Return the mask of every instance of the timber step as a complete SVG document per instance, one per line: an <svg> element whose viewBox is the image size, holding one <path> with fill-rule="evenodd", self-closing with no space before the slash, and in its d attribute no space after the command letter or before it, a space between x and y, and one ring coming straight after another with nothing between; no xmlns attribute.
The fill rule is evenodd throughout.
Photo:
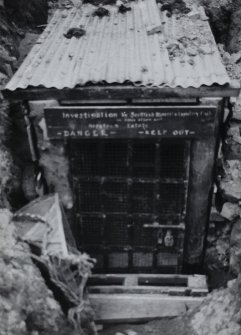
<svg viewBox="0 0 241 335"><path fill-rule="evenodd" d="M184 313L189 309L193 308L199 305L208 292L206 276L200 275L164 275L142 274L109 274L105 275L92 275L87 282L90 299L96 315L96 321L101 323L108 322L129 322L144 321L164 317L172 317L180 315Z"/></svg>

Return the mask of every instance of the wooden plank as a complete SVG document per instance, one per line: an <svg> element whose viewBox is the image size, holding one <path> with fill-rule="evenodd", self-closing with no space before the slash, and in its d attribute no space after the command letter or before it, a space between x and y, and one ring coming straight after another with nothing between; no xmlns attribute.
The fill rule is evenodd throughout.
<svg viewBox="0 0 241 335"><path fill-rule="evenodd" d="M188 287L193 288L202 288L207 289L207 280L206 276L202 275L194 275L192 276L188 276Z"/></svg>
<svg viewBox="0 0 241 335"><path fill-rule="evenodd" d="M189 87L187 88L177 87L173 88L167 87L160 88L156 87L137 87L125 85L121 86L120 85L112 86L88 86L77 88L60 90L53 88L36 88L18 89L14 91L6 90L2 91L4 98L12 100L36 100L49 99L66 100L95 99L131 99L147 99L190 98L213 97L238 97L240 90L240 86L238 81L232 81L232 83L221 86L217 85L207 86L202 86L198 88Z"/></svg>
<svg viewBox="0 0 241 335"><path fill-rule="evenodd" d="M202 296L207 294L208 292L206 276L200 275L158 275L154 274L150 275L146 274L126 274L122 275L91 275L89 282L88 289L90 293L99 293L112 294L116 293L121 294L131 293L138 294L136 293L149 294L163 294L185 296L185 295L194 296Z"/></svg>
<svg viewBox="0 0 241 335"><path fill-rule="evenodd" d="M140 99L136 98L138 99L132 99L131 102L132 104L143 105L147 104L156 105L165 104L170 105L170 104L174 105L178 104L179 105L183 104L188 105L196 105L200 104L197 98L186 99L188 98L172 98L164 99L166 98L158 99ZM126 100L121 100L101 99L95 100L97 99L90 99L84 100L62 100L60 101L60 105L64 106L64 105L68 106L87 105L94 105L98 106L103 105L121 105L126 104ZM127 102L130 103L130 101Z"/></svg>
<svg viewBox="0 0 241 335"><path fill-rule="evenodd" d="M170 137L177 138L193 138L199 136L208 136L212 130L216 112L215 106L124 106L100 106L94 107L90 106L66 107L59 107L45 108L45 118L47 126L48 136L51 139L74 138L133 138L166 138Z"/></svg>
<svg viewBox="0 0 241 335"><path fill-rule="evenodd" d="M105 276L90 276L87 283L88 286L114 286L118 285L119 286L124 284L125 278L125 277Z"/></svg>
<svg viewBox="0 0 241 335"><path fill-rule="evenodd" d="M171 291L176 289L180 289L182 291L182 295L186 295L185 294L186 287L180 288L171 288L167 286L156 287L152 286L140 286L134 285L118 286L112 285L110 286L92 286L88 287L88 291L91 295L92 293L99 294L150 294L166 294L168 295L170 290Z"/></svg>
<svg viewBox="0 0 241 335"><path fill-rule="evenodd" d="M127 285L128 287L132 286L134 287L138 285L138 276L136 275L126 275L125 278L124 284L125 288Z"/></svg>
<svg viewBox="0 0 241 335"><path fill-rule="evenodd" d="M120 274L93 274L92 273L91 278L118 278L135 277L140 278L138 277L145 278L165 278L163 279L172 278L183 279L187 279L188 283L191 280L195 281L197 277L197 280L201 283L205 283L205 286L203 287L206 287L206 276L204 275L197 275L169 274L148 274L144 273L134 274L127 274L124 273Z"/></svg>
<svg viewBox="0 0 241 335"><path fill-rule="evenodd" d="M196 139L191 143L190 162L189 187L189 191L187 203L186 226L184 257L184 271L192 271L194 272L202 267L204 258L205 239L206 239L210 208L211 204L213 181L215 164L220 134L219 129L223 111L222 101L217 106L217 115L213 129L213 134L208 138Z"/></svg>
<svg viewBox="0 0 241 335"><path fill-rule="evenodd" d="M171 276L166 278L158 276L154 277L143 276L139 276L138 281L138 283L141 287L141 285L156 286L181 286L186 287L188 283L188 279L186 278Z"/></svg>
<svg viewBox="0 0 241 335"><path fill-rule="evenodd" d="M192 290L192 294L190 294L194 297L203 296L203 297L207 296L207 295L209 292L208 288L202 288L204 289L199 288L197 289L193 288Z"/></svg>
<svg viewBox="0 0 241 335"><path fill-rule="evenodd" d="M203 297L174 297L158 294L146 294L148 295L138 294L90 294L89 296L91 304L95 312L95 318L97 322L126 322L145 321L157 318L178 316L184 314L189 309L195 308L203 301Z"/></svg>
<svg viewBox="0 0 241 335"><path fill-rule="evenodd" d="M208 289L202 288L196 288L192 289L187 287L175 287L163 286L159 287L151 286L130 286L119 286L112 285L110 286L92 286L88 287L88 292L91 294L164 294L174 296L206 296L208 293Z"/></svg>

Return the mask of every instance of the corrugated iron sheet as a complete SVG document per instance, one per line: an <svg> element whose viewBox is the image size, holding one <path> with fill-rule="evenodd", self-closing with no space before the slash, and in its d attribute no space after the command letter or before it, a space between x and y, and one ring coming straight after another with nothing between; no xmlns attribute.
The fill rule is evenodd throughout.
<svg viewBox="0 0 241 335"><path fill-rule="evenodd" d="M79 8L74 7L67 10L57 10L52 19L41 36L7 86L8 90L24 89L28 87L39 87L63 89L90 84L119 84L130 83L137 85L163 87L161 86L175 87L180 86L184 88L216 84L223 85L230 81L223 65L207 20L203 16L202 8L198 8L202 18L191 18L186 14L178 14L167 17L167 12L161 12L155 0L137 0L129 3L132 9L124 14L118 13L118 6L105 6L109 11L111 15L100 18L92 15L96 6L88 4L83 5ZM86 30L86 34L79 38L73 37L69 39L64 36L70 28L75 28L81 26ZM147 31L160 26L162 31L149 35Z"/></svg>

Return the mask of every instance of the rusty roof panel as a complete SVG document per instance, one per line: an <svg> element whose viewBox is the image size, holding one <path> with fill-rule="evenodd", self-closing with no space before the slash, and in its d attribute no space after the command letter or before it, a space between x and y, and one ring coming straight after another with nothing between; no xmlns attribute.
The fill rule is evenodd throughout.
<svg viewBox="0 0 241 335"><path fill-rule="evenodd" d="M79 8L73 7L67 10L57 10L52 19L20 67L6 87L9 90L24 89L28 87L39 87L63 89L90 84L121 84L130 83L137 86L172 87L179 86L185 88L216 84L223 85L230 82L222 62L207 20L201 7L194 9L191 14L196 11L198 18L189 14L180 13L168 17L166 11L161 11L155 0L138 0L130 2L131 10L123 14L119 13L117 5L105 6L111 14L102 18L92 15L96 7L90 4L83 5ZM70 28L81 27L87 32L81 38L73 37L69 39L64 36Z"/></svg>

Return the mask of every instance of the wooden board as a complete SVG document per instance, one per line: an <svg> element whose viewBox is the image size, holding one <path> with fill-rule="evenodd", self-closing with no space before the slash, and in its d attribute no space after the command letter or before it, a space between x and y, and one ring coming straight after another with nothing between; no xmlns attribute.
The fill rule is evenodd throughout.
<svg viewBox="0 0 241 335"><path fill-rule="evenodd" d="M208 293L206 278L204 275L176 275L168 274L170 275L156 274L108 274L102 275L97 274L90 276L87 284L89 293L107 293L105 294L116 293L164 293L168 295L187 296L202 296Z"/></svg>
<svg viewBox="0 0 241 335"><path fill-rule="evenodd" d="M95 320L102 323L109 322L109 323L120 322L130 322L145 321L163 317L175 317L183 314L188 310L197 307L203 301L203 297L181 297L175 296L173 297L162 294L90 294L89 296L91 304L95 312Z"/></svg>
<svg viewBox="0 0 241 335"><path fill-rule="evenodd" d="M45 118L47 126L48 136L50 139L71 138L167 138L191 138L208 135L212 130L215 118L216 110L214 106L180 106L176 107L166 106L116 106L112 107L108 106L102 106L92 107L88 106L78 107L59 107L45 108Z"/></svg>
<svg viewBox="0 0 241 335"><path fill-rule="evenodd" d="M207 234L213 188L215 165L218 153L220 140L224 106L223 107L223 102L217 105L217 113L212 135L208 138L198 139L194 139L191 144L190 156L189 189L189 193L187 201L186 218L186 241L184 249L184 263L183 270L186 271L186 270L194 272L202 267L204 263L204 257L205 241Z"/></svg>
<svg viewBox="0 0 241 335"><path fill-rule="evenodd" d="M193 308L199 305L208 292L206 280L206 276L198 275L171 275L123 274L110 274L108 275L92 275L88 285L90 300L95 312L96 321L101 323L108 322L132 322L149 320L164 317L172 317L180 315L184 313L189 309ZM97 285L99 280L99 286Z"/></svg>

